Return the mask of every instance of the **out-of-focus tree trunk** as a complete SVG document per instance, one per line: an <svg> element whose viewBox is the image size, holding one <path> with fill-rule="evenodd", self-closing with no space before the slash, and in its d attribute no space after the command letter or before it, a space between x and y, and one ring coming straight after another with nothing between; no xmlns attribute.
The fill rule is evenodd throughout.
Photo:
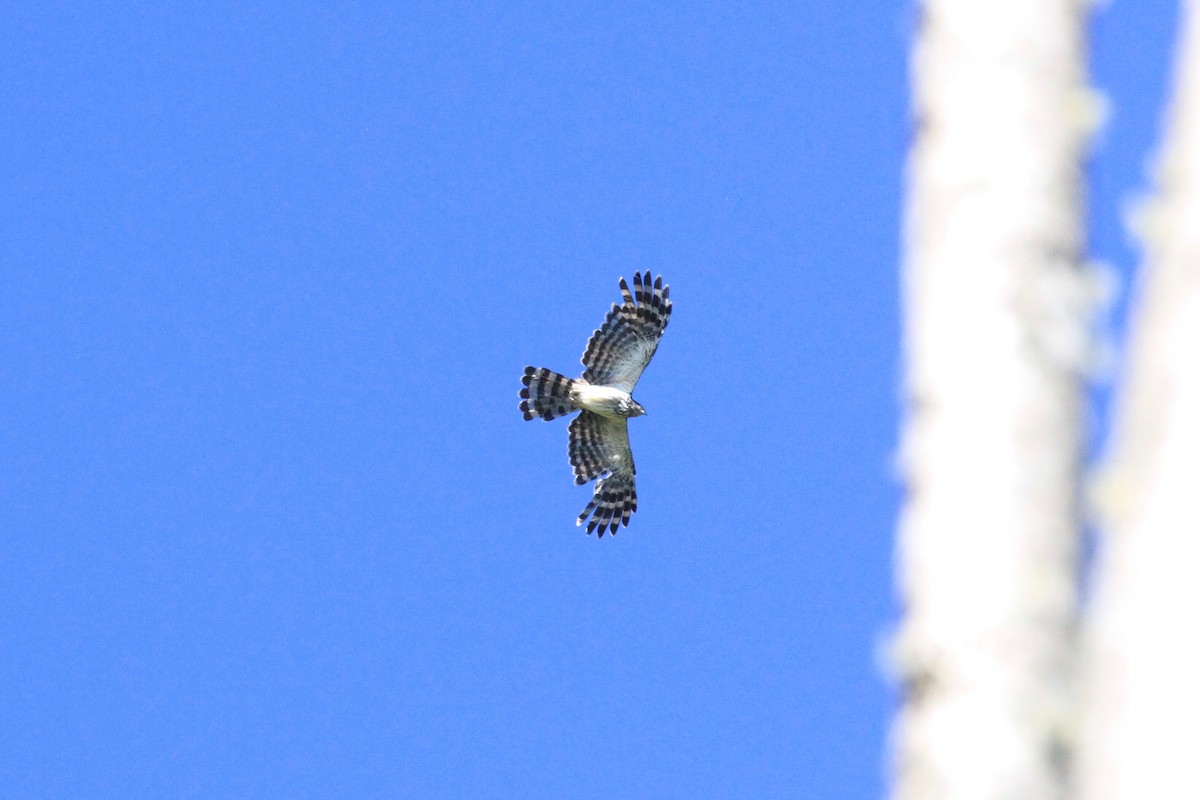
<svg viewBox="0 0 1200 800"><path fill-rule="evenodd" d="M1145 251L1112 450L1095 492L1102 531L1093 600L1086 628L1086 702L1080 763L1080 796L1086 800L1142 800L1146 798L1200 798L1200 544L1200 2L1184 3L1174 91L1155 177L1156 193L1141 214L1137 228Z"/></svg>
<svg viewBox="0 0 1200 800"><path fill-rule="evenodd" d="M1082 264L1083 214L1082 163L1097 116L1086 78L1084 43L1087 5L1075 0L924 0L912 63L916 132L909 163L904 271L906 390L907 411L900 464L909 493L899 526L898 579L906 614L890 655L904 698L892 739L893 797L899 800L980 799L1038 800L1066 793L1076 617L1084 360L1089 356L1090 281Z"/></svg>

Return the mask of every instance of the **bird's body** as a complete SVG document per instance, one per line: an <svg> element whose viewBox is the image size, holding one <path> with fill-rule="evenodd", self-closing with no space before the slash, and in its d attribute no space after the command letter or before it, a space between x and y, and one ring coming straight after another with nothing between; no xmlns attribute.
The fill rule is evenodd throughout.
<svg viewBox="0 0 1200 800"><path fill-rule="evenodd" d="M593 385L580 379L575 381L569 398L577 407L603 416L617 418L625 418L644 415L646 410L633 399L630 393L616 387L601 385Z"/></svg>
<svg viewBox="0 0 1200 800"><path fill-rule="evenodd" d="M632 292L622 277L620 283L624 304L613 305L603 325L592 336L581 360L586 369L581 377L574 380L547 369L525 367L520 407L526 421L538 416L547 421L579 410L580 414L570 422L568 455L578 484L597 479L593 498L576 522L581 524L591 516L586 532L615 533L619 525L627 525L637 505L634 477L636 472L628 439L627 418L645 415L645 409L632 398L632 390L656 351L672 310L668 289L659 277L652 282L648 271L644 276L635 272Z"/></svg>

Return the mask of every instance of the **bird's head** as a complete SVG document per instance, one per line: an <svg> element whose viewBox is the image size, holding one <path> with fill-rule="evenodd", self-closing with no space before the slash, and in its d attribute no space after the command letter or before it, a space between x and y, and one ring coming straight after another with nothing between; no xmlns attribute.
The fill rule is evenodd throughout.
<svg viewBox="0 0 1200 800"><path fill-rule="evenodd" d="M632 417L641 416L646 414L645 408L639 403L631 398L630 399L626 407L627 416Z"/></svg>

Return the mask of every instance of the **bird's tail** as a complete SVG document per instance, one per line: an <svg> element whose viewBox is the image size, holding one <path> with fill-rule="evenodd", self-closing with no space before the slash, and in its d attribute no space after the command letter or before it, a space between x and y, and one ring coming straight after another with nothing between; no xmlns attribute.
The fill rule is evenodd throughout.
<svg viewBox="0 0 1200 800"><path fill-rule="evenodd" d="M570 393L575 381L555 372L542 368L526 367L522 379L524 387L518 395L522 398L520 408L526 420L532 420L535 416L547 421L574 411L578 407L570 400Z"/></svg>

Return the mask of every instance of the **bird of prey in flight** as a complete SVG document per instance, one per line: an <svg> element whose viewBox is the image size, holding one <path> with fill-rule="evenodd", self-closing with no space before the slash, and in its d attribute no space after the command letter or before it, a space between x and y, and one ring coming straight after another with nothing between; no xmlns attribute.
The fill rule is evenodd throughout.
<svg viewBox="0 0 1200 800"><path fill-rule="evenodd" d="M577 526L588 520L587 533L615 533L620 525L628 525L632 512L636 511L635 468L628 437L627 419L645 414L645 410L630 394L655 353L670 318L672 304L661 276L653 280L649 271L634 274L632 291L623 277L619 283L624 302L620 305L613 304L602 326L592 334L581 361L585 369L581 377L574 380L547 369L526 366L522 380L520 409L527 421L539 417L546 421L580 410L569 426L568 456L578 485L596 479L593 498L577 519Z"/></svg>

